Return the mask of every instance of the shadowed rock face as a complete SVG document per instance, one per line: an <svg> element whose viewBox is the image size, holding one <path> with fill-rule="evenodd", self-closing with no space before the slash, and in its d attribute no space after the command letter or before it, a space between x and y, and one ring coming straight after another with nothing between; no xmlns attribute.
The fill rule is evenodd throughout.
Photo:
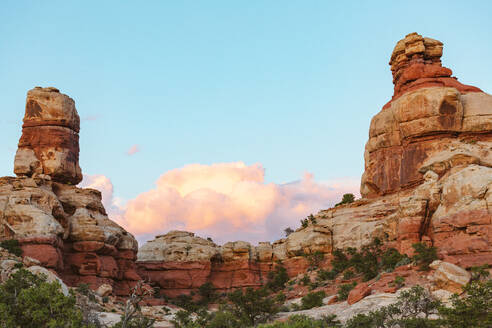
<svg viewBox="0 0 492 328"><path fill-rule="evenodd" d="M14 173L19 176L25 176L30 177L42 174L50 176L53 181L64 183L78 184L82 179L82 174L79 164L79 136L80 120L76 110L74 101L66 95L62 94L55 88L44 88L36 87L28 92L22 134L19 143L14 165Z"/></svg>

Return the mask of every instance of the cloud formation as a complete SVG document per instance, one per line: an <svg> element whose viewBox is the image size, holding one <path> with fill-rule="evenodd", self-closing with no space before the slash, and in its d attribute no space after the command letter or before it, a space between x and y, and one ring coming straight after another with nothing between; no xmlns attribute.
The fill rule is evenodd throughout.
<svg viewBox="0 0 492 328"><path fill-rule="evenodd" d="M131 146L129 150L127 151L127 155L131 156L139 152L140 152L140 146L136 144L132 146Z"/></svg>
<svg viewBox="0 0 492 328"><path fill-rule="evenodd" d="M206 165L194 164L166 172L157 180L155 188L139 195L122 206L112 198L113 188L110 180L103 176L90 176L83 185L102 190L103 200L112 219L116 221L138 237L139 241L149 240L156 235L176 229L192 231L203 237L211 237L218 243L235 240L244 240L252 242L275 240L282 237L283 231L288 226L295 228L299 226L299 220L321 209L327 208L340 200L342 195L348 192L357 193L359 183L359 179L343 179L326 183L316 182L311 174L307 173L298 181L285 184L266 183L264 179L265 171L261 164L246 165L242 162Z"/></svg>

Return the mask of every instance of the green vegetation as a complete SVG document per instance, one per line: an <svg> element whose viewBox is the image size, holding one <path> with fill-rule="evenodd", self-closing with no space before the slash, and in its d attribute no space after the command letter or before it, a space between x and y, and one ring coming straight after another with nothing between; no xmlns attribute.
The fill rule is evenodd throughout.
<svg viewBox="0 0 492 328"><path fill-rule="evenodd" d="M416 243L411 246L415 249L415 253L412 259L415 263L419 265L420 270L425 271L431 270L429 266L433 261L438 259L437 253L437 249L432 246L428 246L423 243Z"/></svg>
<svg viewBox="0 0 492 328"><path fill-rule="evenodd" d="M286 227L288 228L284 229L285 236L287 237L292 233L295 231L291 228L290 227Z"/></svg>
<svg viewBox="0 0 492 328"><path fill-rule="evenodd" d="M319 320L313 319L304 315L294 315L289 318L287 322L277 323L266 325L260 325L259 328L337 328L342 327L339 321L335 319L337 317L333 315L331 316L327 316Z"/></svg>
<svg viewBox="0 0 492 328"><path fill-rule="evenodd" d="M308 263L308 270L310 270L318 268L321 263L324 259L324 253L320 252L321 251L316 251L314 252L309 254L303 253L303 257L304 257L307 259Z"/></svg>
<svg viewBox="0 0 492 328"><path fill-rule="evenodd" d="M342 196L342 198L341 202L337 203L335 206L335 207L340 205L347 204L351 203L355 201L355 196L351 193L347 193Z"/></svg>
<svg viewBox="0 0 492 328"><path fill-rule="evenodd" d="M311 292L301 298L301 309L305 310L306 309L310 309L314 307L319 307L323 305L323 300L326 296L326 293L324 291L320 291L316 292Z"/></svg>
<svg viewBox="0 0 492 328"><path fill-rule="evenodd" d="M23 253L18 240L14 239L9 239L11 240L4 240L0 242L0 247L5 249L11 253L12 254L18 256L22 256L22 252Z"/></svg>
<svg viewBox="0 0 492 328"><path fill-rule="evenodd" d="M481 328L492 327L492 280L485 281L485 279L488 275L488 272L482 271L484 274L464 287L464 292L466 293L466 297L462 298L455 294L451 300L453 306L449 308L443 307L440 309L440 313L443 318L445 323L445 327L461 328L470 327Z"/></svg>
<svg viewBox="0 0 492 328"><path fill-rule="evenodd" d="M337 294L337 297L339 301L343 301L347 299L350 292L357 284L356 282L354 282L347 284L343 284L339 286Z"/></svg>
<svg viewBox="0 0 492 328"><path fill-rule="evenodd" d="M227 295L227 303L223 304L217 312L209 313L204 308L194 308L193 311L187 310L178 312L173 322L176 328L200 328L204 327L209 328L242 328L255 326L268 320L276 313L279 312L281 304L285 301L285 297L282 293L275 297L271 296L271 291L265 288L255 290L250 287L245 290L237 290Z"/></svg>
<svg viewBox="0 0 492 328"><path fill-rule="evenodd" d="M75 307L76 301L73 293L68 296L63 295L59 282L47 283L45 277L39 277L24 269L20 269L12 275L10 279L0 285L0 327L7 328L14 328L21 327L25 328L52 327L84 327L82 320L82 314L80 310Z"/></svg>
<svg viewBox="0 0 492 328"><path fill-rule="evenodd" d="M317 278L319 281L332 280L345 271L343 278L347 280L352 278L357 274L362 274L364 282L375 278L381 272L393 271L398 266L409 261L408 257L399 253L396 249L390 248L384 251L381 248L382 244L379 238L375 238L372 243L364 247L359 252L354 248L347 248L345 251L338 249L333 252L332 271L319 270Z"/></svg>
<svg viewBox="0 0 492 328"><path fill-rule="evenodd" d="M199 294L201 298L200 300L200 304L204 305L208 305L208 304L213 301L218 297L215 293L215 289L214 285L210 282L207 282L200 286L198 290L198 294Z"/></svg>
<svg viewBox="0 0 492 328"><path fill-rule="evenodd" d="M278 291L284 289L286 284L289 280L289 275L288 277L287 270L280 264L276 265L276 266L274 271L270 271L268 274L268 282L265 287L273 291Z"/></svg>

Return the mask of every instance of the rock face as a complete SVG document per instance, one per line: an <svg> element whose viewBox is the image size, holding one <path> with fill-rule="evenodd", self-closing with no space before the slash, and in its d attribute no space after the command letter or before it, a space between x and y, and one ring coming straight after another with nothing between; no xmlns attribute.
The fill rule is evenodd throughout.
<svg viewBox="0 0 492 328"><path fill-rule="evenodd" d="M55 88L44 88L36 87L28 92L22 133L15 159L14 170L16 175L30 177L43 174L51 177L54 181L76 185L82 180L82 174L79 165L79 138L80 120L76 110L74 101L66 95L62 94Z"/></svg>
<svg viewBox="0 0 492 328"><path fill-rule="evenodd" d="M220 247L211 241L196 236L192 233L181 231L172 231L165 235L159 236L143 245L139 250L137 262L140 276L156 284L160 287L162 294L172 297L182 294L187 294L197 289L205 283L211 282L217 290L226 292L237 288L250 287L259 287L267 282L267 275L275 266L276 260L284 260L289 270L289 275L293 276L305 271L307 267L306 257L298 256L289 258L287 254L288 250L296 249L300 253L302 249L299 243L292 242L289 248L284 240L272 244L265 242L255 247L244 241L229 242ZM318 237L318 233L299 232L308 242ZM317 247L313 242L313 248ZM310 250L306 249L308 255Z"/></svg>
<svg viewBox="0 0 492 328"><path fill-rule="evenodd" d="M443 46L441 42L412 33L397 43L390 60L394 86L394 96L372 120L364 155L365 169L361 183L361 199L353 203L321 211L315 217L315 222L272 244L262 243L256 247L243 242L228 243L220 247L192 235L181 232L159 237L143 246L140 251L138 261L140 273L158 283L164 291L173 294L191 291L204 282L211 282L221 290L261 284L278 259L282 261L291 277L304 272L308 266L307 255L316 252L324 253L328 262L333 249L351 247L361 248L376 237L403 253L412 254L412 243L421 242L436 246L441 259L464 268L492 262L492 216L490 212L492 196L492 96L477 88L461 84L441 62ZM350 301L356 302L369 293L368 289L361 288L354 291ZM445 283L440 288L449 288Z"/></svg>
<svg viewBox="0 0 492 328"><path fill-rule="evenodd" d="M133 236L108 218L101 200L101 193L97 190L77 188L73 185L81 181L82 175L78 162L79 152L78 140L79 118L72 99L53 88L36 88L28 92L23 132L15 160L15 171L19 178L8 177L0 178L0 239L16 239L20 242L23 254L39 261L43 267L56 271L67 285L75 286L81 283L88 283L94 289L103 284L109 284L118 295L126 295L130 287L140 278L136 272L135 264L137 243Z"/></svg>

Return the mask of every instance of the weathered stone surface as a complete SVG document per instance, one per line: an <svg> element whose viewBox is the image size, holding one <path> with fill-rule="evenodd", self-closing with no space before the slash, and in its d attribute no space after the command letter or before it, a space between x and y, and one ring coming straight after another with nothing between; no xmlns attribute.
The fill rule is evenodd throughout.
<svg viewBox="0 0 492 328"><path fill-rule="evenodd" d="M55 181L66 183L77 184L82 180L82 174L79 165L79 133L80 120L76 110L74 101L69 97L61 93L55 88L43 88L37 87L27 92L26 107L22 135L19 142L19 147L15 158L14 171L18 176L34 176L42 174L50 176Z"/></svg>
<svg viewBox="0 0 492 328"><path fill-rule="evenodd" d="M111 285L107 284L101 284L103 285L99 286L95 293L101 297L103 297L111 295L113 290Z"/></svg>
<svg viewBox="0 0 492 328"><path fill-rule="evenodd" d="M393 75L394 91L393 100L406 92L421 88L434 86L443 87L449 86L457 89L463 92L477 92L481 90L471 86L464 85L458 82L456 78L451 77L452 71L448 68L441 66L441 57L443 53L443 45L440 41L425 37L415 33L411 33L397 43L393 51L389 64Z"/></svg>
<svg viewBox="0 0 492 328"><path fill-rule="evenodd" d="M452 293L462 294L462 287L466 285L471 279L471 274L465 270L451 263L436 260L430 264L430 267L435 270L431 278L435 285L436 289L440 289L448 291Z"/></svg>
<svg viewBox="0 0 492 328"><path fill-rule="evenodd" d="M61 290L65 296L68 296L69 294L68 288L65 284L56 274L51 271L50 271L43 267L39 266L32 266L27 268L27 270L34 274L39 275L45 276L46 277L46 281L51 283L55 281L59 283L61 288Z"/></svg>
<svg viewBox="0 0 492 328"><path fill-rule="evenodd" d="M357 303L365 297L371 294L371 288L368 283L362 283L357 285L354 289L350 291L347 299L347 303L350 305Z"/></svg>
<svg viewBox="0 0 492 328"><path fill-rule="evenodd" d="M361 195L368 197L382 195L413 187L423 182L423 173L430 168L440 175L449 168L466 162L471 163L490 162L489 150L486 144L481 144L476 141L490 142L492 136L491 132L492 97L477 88L463 85L451 76L451 70L441 67L442 42L422 37L416 33L412 33L398 43L391 57L390 65L393 73L395 92L392 100L372 120L365 155L366 164L361 184ZM429 163L430 158L435 159Z"/></svg>

